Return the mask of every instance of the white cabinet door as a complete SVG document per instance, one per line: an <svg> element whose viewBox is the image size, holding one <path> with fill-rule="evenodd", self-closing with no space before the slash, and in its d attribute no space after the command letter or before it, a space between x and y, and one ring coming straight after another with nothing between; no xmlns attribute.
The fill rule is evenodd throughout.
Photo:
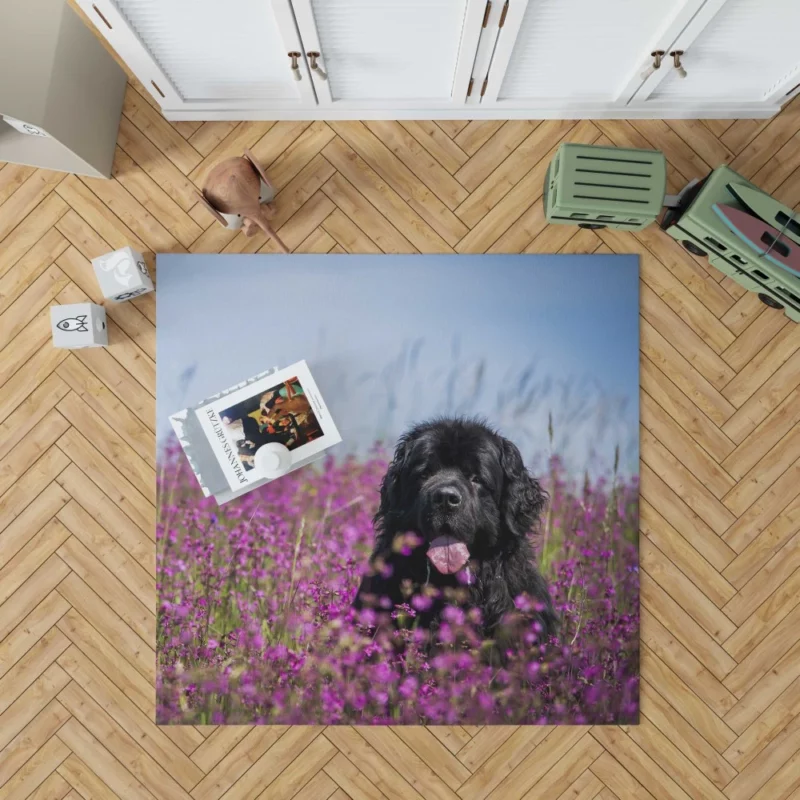
<svg viewBox="0 0 800 800"><path fill-rule="evenodd" d="M314 107L316 102L308 76L298 81L291 69L286 43L300 49L289 0L278 0L272 5L265 0L95 0L76 0L141 81L166 110L213 112L218 109L287 108ZM304 73L305 63L298 64Z"/></svg>
<svg viewBox="0 0 800 800"><path fill-rule="evenodd" d="M487 0L291 0L307 63L317 52L316 63L328 79L317 71L311 76L320 107L379 110L445 108L464 103Z"/></svg>
<svg viewBox="0 0 800 800"><path fill-rule="evenodd" d="M703 0L510 0L505 24L499 32L481 103L503 107L541 109L549 111L601 108L625 104L642 83L641 73L651 59L649 55L665 41L672 41L702 5Z"/></svg>
<svg viewBox="0 0 800 800"><path fill-rule="evenodd" d="M670 46L670 50L683 50L681 61L687 75L683 79L670 61L635 95L634 104L644 102L654 105L677 104L697 107L699 117L709 103L782 103L799 89L800 75L800 0L709 0L696 21Z"/></svg>

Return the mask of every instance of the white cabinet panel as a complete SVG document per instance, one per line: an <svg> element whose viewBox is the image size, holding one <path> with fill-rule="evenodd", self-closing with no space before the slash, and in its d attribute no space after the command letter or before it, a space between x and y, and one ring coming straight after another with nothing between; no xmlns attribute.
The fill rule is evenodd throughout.
<svg viewBox="0 0 800 800"><path fill-rule="evenodd" d="M275 0L274 7L266 0L160 0L76 0L143 84L166 109L213 112L222 109L314 106L316 102L310 81L294 81L287 52L298 48L299 42L289 0Z"/></svg>
<svg viewBox="0 0 800 800"><path fill-rule="evenodd" d="M674 2L656 0L529 0L523 16L501 84L493 90L498 101L540 101L568 99L572 102L614 102L623 94L633 75L638 74L663 33L688 6L696 5L696 0L681 0ZM490 83L498 78L490 72ZM505 30L497 47L502 46Z"/></svg>
<svg viewBox="0 0 800 800"><path fill-rule="evenodd" d="M448 118L767 117L800 88L800 49L794 43L800 26L800 0L224 0L75 0L171 119L334 119ZM653 50L686 50L683 60L689 76L681 81L667 54L661 69L647 71Z"/></svg>
<svg viewBox="0 0 800 800"><path fill-rule="evenodd" d="M670 69L648 98L650 102L680 102L685 100L742 101L764 101L773 96L779 98L800 81L800 0L726 0L703 30L686 46L682 61L687 73L682 80L675 69Z"/></svg>
<svg viewBox="0 0 800 800"><path fill-rule="evenodd" d="M287 57L270 5L262 0L194 0L189 4L180 0L116 0L116 5L185 101L212 99L232 99L296 100L298 92L287 68Z"/></svg>
<svg viewBox="0 0 800 800"><path fill-rule="evenodd" d="M387 107L398 104L449 104L456 98L463 103L480 27L480 20L486 2L473 0L291 0L305 54L318 51L320 65L328 77L323 81L318 74L312 77L319 103L353 106L366 103Z"/></svg>

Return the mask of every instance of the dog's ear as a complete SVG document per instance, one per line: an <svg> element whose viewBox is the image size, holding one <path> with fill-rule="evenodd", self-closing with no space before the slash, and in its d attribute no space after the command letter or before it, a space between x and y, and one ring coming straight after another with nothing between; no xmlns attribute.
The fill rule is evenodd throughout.
<svg viewBox="0 0 800 800"><path fill-rule="evenodd" d="M410 448L410 442L406 437L402 437L397 443L392 460L382 481L380 489L380 505L374 519L377 536L375 548L376 554L390 547L392 539L397 532L394 523L397 518L402 512L402 484L401 477Z"/></svg>
<svg viewBox="0 0 800 800"><path fill-rule="evenodd" d="M507 439L502 439L501 448L501 464L504 475L504 479L501 511L504 525L515 538L522 538L534 530L547 502L547 494L536 479L531 476L524 464L519 449Z"/></svg>

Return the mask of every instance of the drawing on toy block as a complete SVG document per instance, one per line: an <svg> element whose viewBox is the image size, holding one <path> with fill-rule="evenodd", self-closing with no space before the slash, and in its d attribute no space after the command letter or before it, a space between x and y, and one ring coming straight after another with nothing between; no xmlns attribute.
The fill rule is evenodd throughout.
<svg viewBox="0 0 800 800"><path fill-rule="evenodd" d="M52 306L50 310L51 314L51 327L53 338L53 345L58 348L75 349L89 347L106 346L108 342L106 319L106 312L103 307L92 303L87 302L78 304Z"/></svg>
<svg viewBox="0 0 800 800"><path fill-rule="evenodd" d="M104 298L120 302L128 300L153 290L153 285L143 256L131 247L125 247L93 259L92 262L99 285Z"/></svg>

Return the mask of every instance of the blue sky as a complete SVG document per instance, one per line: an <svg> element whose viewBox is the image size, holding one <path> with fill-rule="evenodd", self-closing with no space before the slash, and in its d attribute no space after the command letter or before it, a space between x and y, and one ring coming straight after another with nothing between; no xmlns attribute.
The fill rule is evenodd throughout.
<svg viewBox="0 0 800 800"><path fill-rule="evenodd" d="M634 256L509 256L191 255L169 254L157 258L157 408L159 437L169 432L168 414L261 371L306 358L348 448L362 451L378 439L393 441L409 424L437 414L482 414L514 440L532 465L549 450L547 414L553 415L555 448L564 455L573 470L604 470L612 461L615 444L621 447L626 472L638 470L638 258Z"/></svg>

